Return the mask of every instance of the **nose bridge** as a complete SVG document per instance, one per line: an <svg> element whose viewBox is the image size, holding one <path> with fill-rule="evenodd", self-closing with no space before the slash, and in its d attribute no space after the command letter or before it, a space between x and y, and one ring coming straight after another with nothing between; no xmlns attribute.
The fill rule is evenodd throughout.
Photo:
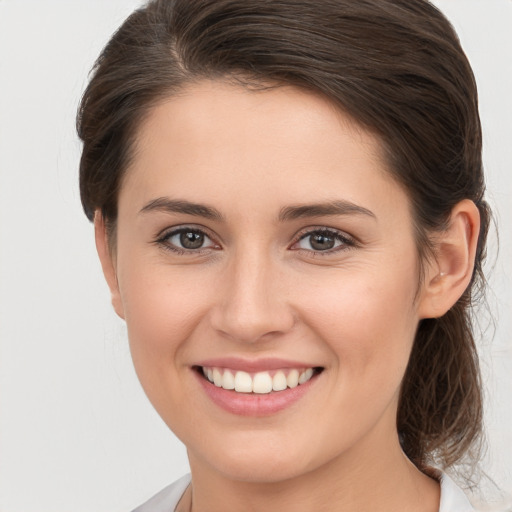
<svg viewBox="0 0 512 512"><path fill-rule="evenodd" d="M293 313L286 299L286 291L282 276L283 270L277 258L272 257L268 248L251 246L239 248L233 255L232 259L226 267L222 280L221 291L214 316L214 327L229 337L242 342L254 342L270 334L284 333L293 327L294 320Z"/></svg>

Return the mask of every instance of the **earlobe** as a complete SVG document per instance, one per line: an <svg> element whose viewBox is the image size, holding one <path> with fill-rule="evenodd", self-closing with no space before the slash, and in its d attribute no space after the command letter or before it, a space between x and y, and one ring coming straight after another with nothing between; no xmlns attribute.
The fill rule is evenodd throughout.
<svg viewBox="0 0 512 512"><path fill-rule="evenodd" d="M120 293L113 253L112 252L109 243L105 221L101 212L97 210L94 217L95 238L96 246L103 272L111 293L111 299L114 309L118 316L124 319L124 311Z"/></svg>
<svg viewBox="0 0 512 512"><path fill-rule="evenodd" d="M428 266L419 310L420 318L436 318L445 314L457 301L462 295L470 283L473 271L480 227L480 216L477 207L471 200L466 199L456 204L452 210L447 228L435 236L435 258Z"/></svg>

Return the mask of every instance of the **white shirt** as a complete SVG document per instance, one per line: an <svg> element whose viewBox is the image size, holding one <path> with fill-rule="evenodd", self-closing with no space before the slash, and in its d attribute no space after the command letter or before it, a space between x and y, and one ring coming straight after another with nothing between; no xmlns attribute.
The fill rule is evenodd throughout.
<svg viewBox="0 0 512 512"><path fill-rule="evenodd" d="M190 474L185 476L163 489L148 501L134 510L132 512L174 512L178 503L190 482ZM453 480L443 473L440 478L441 490L441 495L439 512L475 512L463 491L457 486Z"/></svg>

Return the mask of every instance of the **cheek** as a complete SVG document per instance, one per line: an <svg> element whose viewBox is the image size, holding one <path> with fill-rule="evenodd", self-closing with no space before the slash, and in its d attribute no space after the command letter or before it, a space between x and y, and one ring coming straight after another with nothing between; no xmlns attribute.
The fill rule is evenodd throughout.
<svg viewBox="0 0 512 512"><path fill-rule="evenodd" d="M190 393L182 376L188 372L186 357L188 342L200 323L205 311L204 279L191 275L183 280L183 271L149 264L133 265L136 259L132 259L121 280L121 293L125 311L125 317L131 354L135 371L142 387L149 400L171 429L175 431L183 421L188 422L185 418L175 416L175 410L184 411L188 409Z"/></svg>
<svg viewBox="0 0 512 512"><path fill-rule="evenodd" d="M169 364L176 367L180 366L180 355L182 348L200 321L206 307L205 286L205 276L198 272L188 272L184 269L152 264L146 261L139 261L133 256L124 268L121 268L120 287L132 355L137 372L142 381L146 379L146 374L158 373L159 368L167 374Z"/></svg>
<svg viewBox="0 0 512 512"><path fill-rule="evenodd" d="M400 380L408 361L418 321L414 306L415 283L414 272L411 268L410 276L402 275L379 272L354 272L353 274L340 272L337 278L331 277L324 284L310 287L303 306L305 322L315 331L317 337L326 341L331 350L335 366L348 385L359 385L365 382L370 386L383 385L387 382Z"/></svg>
<svg viewBox="0 0 512 512"><path fill-rule="evenodd" d="M360 276L352 279L346 274L335 289L317 286L315 293L308 294L309 299L305 312L304 320L314 332L314 338L322 341L330 348L332 365L325 375L329 380L328 387L331 391L324 407L316 418L325 426L325 436L338 440L340 450L344 449L380 423L387 433L394 432L400 387L408 363L417 322L412 304L414 295L413 290L406 282L399 284L375 275L367 279ZM319 445L318 452L326 456L323 445Z"/></svg>

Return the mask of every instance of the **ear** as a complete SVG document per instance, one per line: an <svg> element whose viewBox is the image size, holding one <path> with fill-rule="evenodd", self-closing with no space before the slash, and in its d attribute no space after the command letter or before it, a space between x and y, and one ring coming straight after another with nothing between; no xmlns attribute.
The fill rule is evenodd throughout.
<svg viewBox="0 0 512 512"><path fill-rule="evenodd" d="M115 263L115 256L109 244L105 222L103 216L99 210L96 210L94 218L95 236L96 246L103 272L111 293L111 301L115 311L119 317L124 318L124 310L121 298Z"/></svg>
<svg viewBox="0 0 512 512"><path fill-rule="evenodd" d="M470 283L473 272L476 251L480 227L480 216L477 207L471 200L466 199L456 204L452 210L447 229L435 236L435 259L428 265L420 301L419 312L420 318L437 318L442 316L454 305L464 292Z"/></svg>

